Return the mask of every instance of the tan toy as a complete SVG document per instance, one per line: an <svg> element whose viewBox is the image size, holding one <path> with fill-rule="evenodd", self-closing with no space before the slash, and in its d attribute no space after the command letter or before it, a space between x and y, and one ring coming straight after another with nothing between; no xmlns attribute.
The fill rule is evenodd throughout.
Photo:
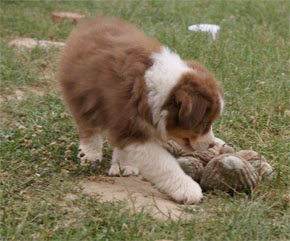
<svg viewBox="0 0 290 241"><path fill-rule="evenodd" d="M261 180L267 179L271 179L272 168L263 157L259 159L259 155L255 151L249 150L244 150L237 152L223 141L220 139L216 138L216 146L204 152L196 152L189 154L182 154L177 160L183 170L196 181L199 182L203 190L219 189L226 191L245 191L245 192L253 190ZM182 149L174 142L171 141L164 146L173 154L181 153Z"/></svg>

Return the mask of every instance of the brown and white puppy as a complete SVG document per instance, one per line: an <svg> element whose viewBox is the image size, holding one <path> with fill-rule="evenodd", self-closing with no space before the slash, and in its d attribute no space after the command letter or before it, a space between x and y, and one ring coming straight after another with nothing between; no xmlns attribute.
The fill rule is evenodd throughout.
<svg viewBox="0 0 290 241"><path fill-rule="evenodd" d="M59 76L64 98L75 120L80 140L80 151L79 155L81 162L90 161L102 161L102 132L107 133L114 148L111 167L109 171L110 176L120 174L120 167L124 175L141 173L143 177L155 184L161 191L170 195L174 200L189 203L199 202L202 198L202 191L198 184L183 172L172 155L167 152L162 146L165 141L172 139L176 141L189 151L198 150L205 150L214 145L214 136L212 130L212 123L217 119L223 108L223 102L222 91L212 74L199 64L192 61L184 61L167 47L163 46L156 40L149 38L141 31L130 24L118 19L98 17L80 26L72 33L67 42L60 62Z"/></svg>

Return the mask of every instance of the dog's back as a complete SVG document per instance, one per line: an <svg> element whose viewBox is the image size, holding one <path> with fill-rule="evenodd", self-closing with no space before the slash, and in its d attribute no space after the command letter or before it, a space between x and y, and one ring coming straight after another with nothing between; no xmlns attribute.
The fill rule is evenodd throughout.
<svg viewBox="0 0 290 241"><path fill-rule="evenodd" d="M64 98L78 125L90 128L98 127L116 132L121 132L127 129L129 124L136 123L138 109L142 111L141 115L150 121L151 115L148 105L143 101L147 100L147 93L144 81L144 72L153 64L149 56L154 52L158 52L160 47L159 42L148 37L141 31L130 24L119 19L99 17L94 19L90 20L79 27L72 33L67 42L61 60L59 72L59 80L61 85ZM130 116L132 123L129 123L128 116Z"/></svg>

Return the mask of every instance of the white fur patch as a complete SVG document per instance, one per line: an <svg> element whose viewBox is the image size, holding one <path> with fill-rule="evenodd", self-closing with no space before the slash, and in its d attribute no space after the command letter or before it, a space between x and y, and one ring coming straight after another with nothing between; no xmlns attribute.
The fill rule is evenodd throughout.
<svg viewBox="0 0 290 241"><path fill-rule="evenodd" d="M183 73L188 72L195 72L185 64L178 54L170 51L168 47L162 47L161 53L154 53L151 57L153 61L153 65L145 72L145 81L147 86L149 90L148 98L148 102L151 107L153 116L153 122L156 126L162 117L160 114L161 108L170 92L177 83ZM164 126L164 123L161 125Z"/></svg>
<svg viewBox="0 0 290 241"><path fill-rule="evenodd" d="M132 175L136 176L139 175L139 169L130 163L126 158L126 153L120 149L116 147L115 147L113 151L112 161L111 166L108 173L111 176L121 176L119 175L128 176Z"/></svg>
<svg viewBox="0 0 290 241"><path fill-rule="evenodd" d="M235 170L239 170L243 168L243 164L242 160L234 156L230 156L223 158L221 161L223 165L226 169Z"/></svg>
<svg viewBox="0 0 290 241"><path fill-rule="evenodd" d="M80 151L78 154L78 158L79 157L81 161L81 165L87 165L91 163L97 162L102 160L102 148L103 142L101 134L98 134L98 135L91 137L88 144L83 144L81 143L79 147Z"/></svg>
<svg viewBox="0 0 290 241"><path fill-rule="evenodd" d="M153 142L143 143L145 144L135 144L128 146L121 150L119 149L114 150L112 164L109 174L111 175L118 172L117 161L120 163L120 167L131 167L127 170L132 174L136 173L136 170L139 170L143 177L154 184L158 189L170 195L174 200L191 203L200 202L203 196L200 186L182 171L175 158L171 155L157 142Z"/></svg>

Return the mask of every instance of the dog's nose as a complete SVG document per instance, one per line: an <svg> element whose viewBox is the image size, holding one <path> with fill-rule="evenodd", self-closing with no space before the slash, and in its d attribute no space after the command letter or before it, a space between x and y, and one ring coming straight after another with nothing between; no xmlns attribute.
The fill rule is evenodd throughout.
<svg viewBox="0 0 290 241"><path fill-rule="evenodd" d="M211 143L210 145L209 143L209 148L213 148L215 145L215 143Z"/></svg>

